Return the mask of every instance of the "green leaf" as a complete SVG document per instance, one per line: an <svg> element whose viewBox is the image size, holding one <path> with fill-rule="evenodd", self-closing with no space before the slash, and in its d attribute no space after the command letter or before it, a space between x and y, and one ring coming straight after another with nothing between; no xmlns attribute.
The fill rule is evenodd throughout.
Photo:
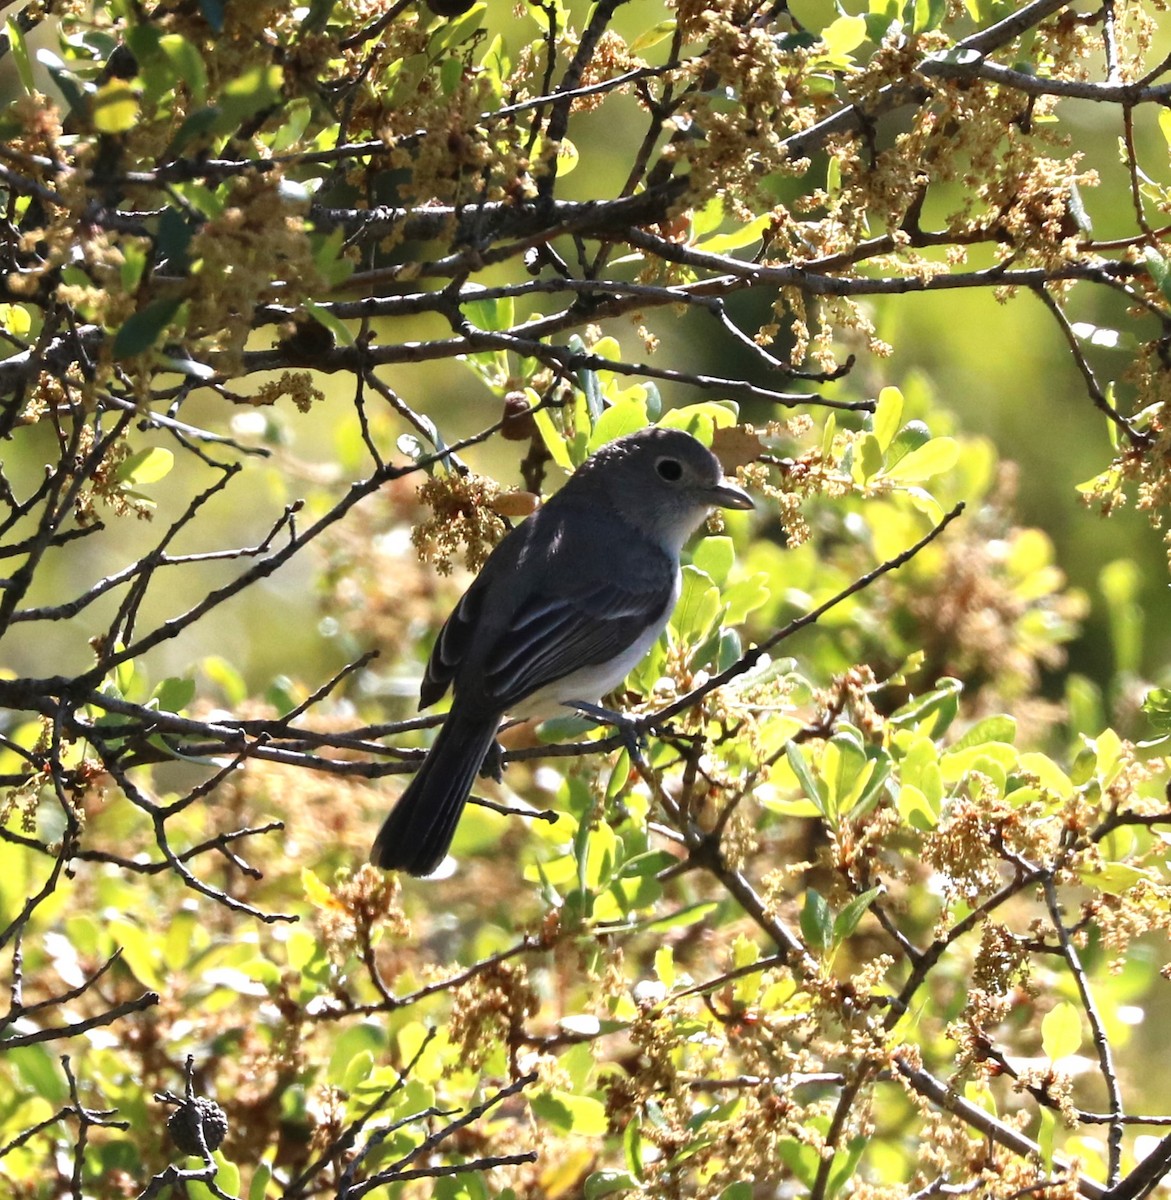
<svg viewBox="0 0 1171 1200"><path fill-rule="evenodd" d="M19 81L27 95L32 95L36 90L28 47L23 33L16 20L9 18L5 24L5 33L8 38Z"/></svg>
<svg viewBox="0 0 1171 1200"><path fill-rule="evenodd" d="M1144 255L1148 271L1152 279L1159 288L1165 298L1171 300L1171 268L1166 260L1155 247L1149 246L1144 249Z"/></svg>
<svg viewBox="0 0 1171 1200"><path fill-rule="evenodd" d="M833 943L838 944L853 934L863 916L880 893L881 888L872 888L849 901L834 918L833 927Z"/></svg>
<svg viewBox="0 0 1171 1200"><path fill-rule="evenodd" d="M487 5L480 1L441 28L433 43L433 50L449 49L459 45L470 38L480 29Z"/></svg>
<svg viewBox="0 0 1171 1200"><path fill-rule="evenodd" d="M807 1188L812 1188L816 1179L821 1161L816 1147L789 1137L778 1139L777 1152L782 1161L787 1165L797 1179Z"/></svg>
<svg viewBox="0 0 1171 1200"><path fill-rule="evenodd" d="M1060 1059L1076 1053L1080 1047L1082 1039L1081 1018L1079 1011L1073 1004L1067 1001L1061 1001L1043 1017L1041 1024L1042 1050L1051 1059Z"/></svg>
<svg viewBox="0 0 1171 1200"><path fill-rule="evenodd" d="M676 18L670 18L659 22L639 34L629 43L628 48L629 53L639 55L673 35L677 26Z"/></svg>
<svg viewBox="0 0 1171 1200"><path fill-rule="evenodd" d="M839 733L834 735L824 746L821 774L829 793L829 807L837 814L848 810L850 797L856 798L868 780L873 769L873 763L868 760L864 749L859 740L851 736Z"/></svg>
<svg viewBox="0 0 1171 1200"><path fill-rule="evenodd" d="M910 25L913 33L918 35L938 29L946 15L947 5L947 0L908 0L909 19L905 23Z"/></svg>
<svg viewBox="0 0 1171 1200"><path fill-rule="evenodd" d="M872 419L873 433L882 452L886 452L893 442L902 416L904 404L902 393L897 387L885 387L880 391Z"/></svg>
<svg viewBox="0 0 1171 1200"><path fill-rule="evenodd" d="M314 267L330 289L338 287L346 281L354 271L354 263L347 258L345 252L345 231L340 226L325 237L315 233L311 238Z"/></svg>
<svg viewBox="0 0 1171 1200"><path fill-rule="evenodd" d="M888 470L903 457L908 453L924 445L931 440L930 429L921 421L913 421L906 424L898 433L890 444L887 456Z"/></svg>
<svg viewBox="0 0 1171 1200"><path fill-rule="evenodd" d="M121 463L116 473L116 479L120 483L136 487L147 485L160 481L174 468L174 455L171 450L161 447L151 447L135 453Z"/></svg>
<svg viewBox="0 0 1171 1200"><path fill-rule="evenodd" d="M1171 110L1166 108L1162 108L1159 113L1158 120L1159 127L1169 148L1171 148Z"/></svg>
<svg viewBox="0 0 1171 1200"><path fill-rule="evenodd" d="M68 1101L69 1095L68 1085L57 1061L43 1045L35 1044L4 1049L4 1061L14 1069L32 1093L41 1097L56 1107Z"/></svg>
<svg viewBox="0 0 1171 1200"><path fill-rule="evenodd" d="M717 901L701 901L684 907L663 917L647 923L646 930L653 932L662 932L689 927L703 920L720 906Z"/></svg>
<svg viewBox="0 0 1171 1200"><path fill-rule="evenodd" d="M567 442L555 425L549 409L543 408L533 412L533 418L541 435L545 446L556 464L567 471L572 471L574 467Z"/></svg>
<svg viewBox="0 0 1171 1200"><path fill-rule="evenodd" d="M157 701L158 708L167 712L178 713L188 705L194 697L196 689L194 678L170 677L161 682L155 689L153 698Z"/></svg>
<svg viewBox="0 0 1171 1200"><path fill-rule="evenodd" d="M229 78L219 92L218 115L215 127L217 132L225 134L233 132L248 119L263 110L277 105L282 99L283 69L277 64L262 64L251 68L236 76Z"/></svg>
<svg viewBox="0 0 1171 1200"><path fill-rule="evenodd" d="M136 126L140 115L139 90L129 81L115 77L100 86L91 98L93 126L100 133L109 135L125 133Z"/></svg>
<svg viewBox="0 0 1171 1200"><path fill-rule="evenodd" d="M600 1198L618 1193L639 1189L639 1181L628 1172L615 1170L600 1170L592 1173L586 1178L583 1188L585 1200L600 1200Z"/></svg>
<svg viewBox="0 0 1171 1200"><path fill-rule="evenodd" d="M869 1139L860 1134L849 1139L846 1154L835 1153L827 1184L826 1194L831 1200L853 1176Z"/></svg>
<svg viewBox="0 0 1171 1200"><path fill-rule="evenodd" d="M347 1064L341 1077L340 1086L344 1092L353 1092L369 1077L374 1067L375 1059L373 1054L367 1050L363 1050L354 1055Z"/></svg>
<svg viewBox="0 0 1171 1200"><path fill-rule="evenodd" d="M334 315L329 309L310 300L306 299L304 305L306 312L331 333L338 344L350 346L355 343L354 335L345 322Z"/></svg>
<svg viewBox="0 0 1171 1200"><path fill-rule="evenodd" d="M706 445L710 445L715 428L729 427L735 425L739 417L739 407L734 401L704 401L668 411L659 423L661 427L684 429Z"/></svg>
<svg viewBox="0 0 1171 1200"><path fill-rule="evenodd" d="M240 1171L238 1166L223 1155L222 1151L217 1150L212 1154L218 1168L216 1178L217 1186L229 1195L237 1195L240 1185Z"/></svg>
<svg viewBox="0 0 1171 1200"><path fill-rule="evenodd" d="M374 1064L385 1051L387 1039L384 1029L374 1021L366 1020L346 1029L333 1041L326 1076L329 1082L342 1086L346 1091L353 1091L367 1078Z"/></svg>
<svg viewBox="0 0 1171 1200"><path fill-rule="evenodd" d="M147 263L147 254L142 244L127 240L122 247L123 259L120 269L120 282L123 290L129 294L136 290L143 276Z"/></svg>
<svg viewBox="0 0 1171 1200"><path fill-rule="evenodd" d="M160 218L156 244L158 252L171 266L176 272L186 270L188 265L187 251L194 233L194 228L178 210L169 206L163 212Z"/></svg>
<svg viewBox="0 0 1171 1200"><path fill-rule="evenodd" d="M595 423L589 437L588 445L591 453L595 450L622 436L645 428L648 422L646 406L642 398L624 400L605 409Z"/></svg>
<svg viewBox="0 0 1171 1200"><path fill-rule="evenodd" d="M691 229L693 239L701 239L718 229L724 218L724 207L722 195L715 195L703 207L692 214Z"/></svg>
<svg viewBox="0 0 1171 1200"><path fill-rule="evenodd" d="M770 576L762 572L758 572L725 588L722 594L722 600L726 610L724 619L728 625L742 625L748 615L765 605L773 596Z"/></svg>
<svg viewBox="0 0 1171 1200"><path fill-rule="evenodd" d="M247 698L248 688L242 675L236 667L220 656L212 654L200 662L200 669L214 685L218 687L229 707L236 708Z"/></svg>
<svg viewBox="0 0 1171 1200"><path fill-rule="evenodd" d="M695 248L706 253L725 254L761 240L772 222L772 213L766 213L726 234L717 234L698 244Z"/></svg>
<svg viewBox="0 0 1171 1200"><path fill-rule="evenodd" d="M607 1132L609 1126L605 1105L595 1098L578 1096L555 1089L533 1096L529 1104L535 1117L562 1131L585 1137L601 1137Z"/></svg>
<svg viewBox="0 0 1171 1200"><path fill-rule="evenodd" d="M182 302L180 298L159 298L150 302L126 321L115 336L112 348L114 358L121 360L143 353L152 347L179 310Z"/></svg>
<svg viewBox="0 0 1171 1200"><path fill-rule="evenodd" d="M248 1194L248 1200L265 1200L268 1185L272 1178L272 1164L265 1158L255 1166L250 1183Z"/></svg>
<svg viewBox="0 0 1171 1200"><path fill-rule="evenodd" d="M731 538L723 536L709 536L701 540L692 557L693 565L706 573L718 587L722 587L726 581L735 560L734 546Z"/></svg>
<svg viewBox="0 0 1171 1200"><path fill-rule="evenodd" d="M0 303L0 326L9 333L17 337L22 337L31 331L32 324L30 312L26 307L18 304Z"/></svg>
<svg viewBox="0 0 1171 1200"><path fill-rule="evenodd" d="M619 843L612 827L604 822L592 828L587 821L582 823L582 827L589 831L586 854L584 860L585 869L582 881L584 887L592 891L596 891L609 884L614 872L619 852Z"/></svg>
<svg viewBox="0 0 1171 1200"><path fill-rule="evenodd" d="M883 466L883 453L878 439L873 433L867 433L862 436L860 443L860 452L856 460L854 477L865 483L881 473Z"/></svg>
<svg viewBox="0 0 1171 1200"><path fill-rule="evenodd" d="M205 19L214 32L222 33L224 25L224 0L199 0L199 7Z"/></svg>
<svg viewBox="0 0 1171 1200"><path fill-rule="evenodd" d="M515 322L515 306L512 296L491 298L473 299L464 302L462 307L469 322L478 329L490 332L500 332L511 328ZM469 289L473 296L477 289Z"/></svg>
<svg viewBox="0 0 1171 1200"><path fill-rule="evenodd" d="M971 747L988 743L1001 743L1014 744L1017 730L1017 724L1014 718L1003 714L983 718L970 728L964 735L948 748L947 752L950 754L965 750Z"/></svg>
<svg viewBox="0 0 1171 1200"><path fill-rule="evenodd" d="M1147 691L1142 702L1142 710L1154 728L1162 732L1171 731L1171 689L1153 688Z"/></svg>
<svg viewBox="0 0 1171 1200"><path fill-rule="evenodd" d="M958 700L963 688L962 681L949 677L941 678L933 690L918 697L913 697L890 717L890 723L899 728L920 728L938 737L949 727L958 712Z"/></svg>
<svg viewBox="0 0 1171 1200"><path fill-rule="evenodd" d="M320 909L337 912L339 908L338 902L326 884L309 867L303 867L301 871L301 881L306 897L313 906Z"/></svg>
<svg viewBox="0 0 1171 1200"><path fill-rule="evenodd" d="M690 564L682 569L682 588L679 600L671 617L671 626L680 640L687 644L696 644L709 634L719 617L721 610L719 591L706 574Z"/></svg>
<svg viewBox="0 0 1171 1200"><path fill-rule="evenodd" d="M913 828L923 831L929 831L937 826L939 815L939 808L931 804L922 789L910 784L903 784L900 788L897 800L897 807L901 820Z"/></svg>
<svg viewBox="0 0 1171 1200"><path fill-rule="evenodd" d="M852 60L850 53L865 41L867 34L864 17L847 15L839 17L821 30L821 39L824 45L824 57L842 65L849 64Z"/></svg>
<svg viewBox="0 0 1171 1200"><path fill-rule="evenodd" d="M948 436L933 439L916 449L912 449L885 471L885 478L896 482L913 483L921 482L950 470L959 459L959 444Z"/></svg>
<svg viewBox="0 0 1171 1200"><path fill-rule="evenodd" d="M191 95L195 104L202 105L206 98L208 82L206 68L204 61L197 47L180 34L165 34L158 39L158 48L166 58Z"/></svg>
<svg viewBox="0 0 1171 1200"><path fill-rule="evenodd" d="M464 66L462 60L456 57L447 57L442 63L440 69L440 84L443 95L449 98L455 94L463 75Z"/></svg>
<svg viewBox="0 0 1171 1200"><path fill-rule="evenodd" d="M1108 863L1097 869L1086 869L1080 873L1083 883L1109 895L1122 896L1141 881L1147 881L1150 877L1146 871L1126 863Z"/></svg>
<svg viewBox="0 0 1171 1200"><path fill-rule="evenodd" d="M719 642L716 654L716 669L721 672L730 668L743 656L743 645L738 632L734 629L724 629L719 632Z"/></svg>
<svg viewBox="0 0 1171 1200"><path fill-rule="evenodd" d="M832 946L834 923L832 914L826 901L815 889L809 889L806 893L805 901L800 918L801 931L809 946L820 954L824 953Z"/></svg>
<svg viewBox="0 0 1171 1200"><path fill-rule="evenodd" d="M789 741L785 748L786 758L798 781L806 797L816 805L821 813L825 812L827 798L825 786L821 781L815 778L799 746L793 741Z"/></svg>

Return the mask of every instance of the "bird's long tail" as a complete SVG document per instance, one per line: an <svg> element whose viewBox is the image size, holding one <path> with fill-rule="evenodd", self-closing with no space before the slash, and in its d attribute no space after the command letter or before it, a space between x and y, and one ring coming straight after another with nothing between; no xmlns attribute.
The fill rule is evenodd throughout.
<svg viewBox="0 0 1171 1200"><path fill-rule="evenodd" d="M496 716L466 716L456 709L448 715L422 765L383 824L371 851L371 861L380 868L403 870L419 877L435 870L446 855L475 778L494 741L499 722Z"/></svg>

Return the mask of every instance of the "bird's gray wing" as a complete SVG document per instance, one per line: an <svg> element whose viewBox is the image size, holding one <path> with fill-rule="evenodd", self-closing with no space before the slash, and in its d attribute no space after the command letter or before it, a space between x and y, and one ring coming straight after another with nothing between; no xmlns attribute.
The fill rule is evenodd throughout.
<svg viewBox="0 0 1171 1200"><path fill-rule="evenodd" d="M632 646L651 623L659 621L674 595L674 572L664 571L651 588L610 579L556 593L531 595L513 614L506 635L498 640L484 666L483 687L505 710L543 687L579 669L608 662Z"/></svg>
<svg viewBox="0 0 1171 1200"><path fill-rule="evenodd" d="M573 509L554 500L508 535L491 556L444 625L433 649L421 689L421 708L436 702L453 682L465 702L504 712L541 688L581 668L605 663L632 646L652 622L662 622L674 595L677 567L670 555L622 525L616 539L612 522L597 519L591 510Z"/></svg>
<svg viewBox="0 0 1171 1200"><path fill-rule="evenodd" d="M510 578L532 535L537 530L531 518L508 534L496 548L443 625L431 653L420 689L420 708L426 708L438 701L455 679L466 660L474 653L477 630L484 636L486 627L484 601L491 591L508 590Z"/></svg>

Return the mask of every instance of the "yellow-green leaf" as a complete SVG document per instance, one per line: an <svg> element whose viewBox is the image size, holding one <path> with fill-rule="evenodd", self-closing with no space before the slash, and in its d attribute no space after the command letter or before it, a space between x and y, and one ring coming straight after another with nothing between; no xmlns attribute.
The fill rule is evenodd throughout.
<svg viewBox="0 0 1171 1200"><path fill-rule="evenodd" d="M886 472L886 479L898 482L913 483L922 481L950 470L959 458L959 446L955 439L948 437L935 438L908 453Z"/></svg>
<svg viewBox="0 0 1171 1200"><path fill-rule="evenodd" d="M135 126L139 118L140 108L138 88L126 79L112 78L98 88L92 99L93 124L96 130L104 134L118 134L127 132Z"/></svg>
<svg viewBox="0 0 1171 1200"><path fill-rule="evenodd" d="M301 870L301 881L306 897L314 907L337 911L340 907L339 902L324 882L310 869L306 867Z"/></svg>
<svg viewBox="0 0 1171 1200"><path fill-rule="evenodd" d="M36 89L32 72L30 54L22 31L16 20L9 18L5 24L5 31L12 53L21 85L27 94L32 95Z"/></svg>
<svg viewBox="0 0 1171 1200"><path fill-rule="evenodd" d="M884 452L889 448L900 426L904 404L902 393L897 387L884 387L879 394L873 418L873 433L878 442L880 449Z"/></svg>
<svg viewBox="0 0 1171 1200"><path fill-rule="evenodd" d="M174 465L174 453L168 449L161 447L152 447L136 453L122 463L117 472L118 482L136 487L157 482L169 474Z"/></svg>
<svg viewBox="0 0 1171 1200"><path fill-rule="evenodd" d="M31 330L31 317L29 311L20 304L0 303L0 326L9 333L20 338Z"/></svg>
<svg viewBox="0 0 1171 1200"><path fill-rule="evenodd" d="M590 1097L580 1097L561 1090L552 1089L546 1093L532 1097L531 1108L536 1117L563 1131L586 1137L600 1137L608 1131L608 1123L605 1106L599 1101Z"/></svg>
<svg viewBox="0 0 1171 1200"><path fill-rule="evenodd" d="M821 38L825 46L826 57L841 61L848 61L850 51L854 50L865 40L867 32L865 19L860 16L842 16L833 21L821 31Z"/></svg>
<svg viewBox="0 0 1171 1200"><path fill-rule="evenodd" d="M532 414L545 446L555 463L567 471L572 471L574 466L566 440L554 424L549 409L538 409Z"/></svg>
<svg viewBox="0 0 1171 1200"><path fill-rule="evenodd" d="M1062 1001L1046 1014L1041 1023L1042 1047L1044 1053L1051 1059L1060 1059L1076 1053L1080 1046L1082 1038L1081 1019L1078 1009L1070 1002Z"/></svg>
<svg viewBox="0 0 1171 1200"><path fill-rule="evenodd" d="M698 244L697 249L714 254L725 254L761 240L772 219L771 214L765 213L748 223L726 234L717 234Z"/></svg>
<svg viewBox="0 0 1171 1200"><path fill-rule="evenodd" d="M628 50L631 54L639 54L652 47L674 34L677 23L675 18L671 18L659 22L639 34L629 43Z"/></svg>

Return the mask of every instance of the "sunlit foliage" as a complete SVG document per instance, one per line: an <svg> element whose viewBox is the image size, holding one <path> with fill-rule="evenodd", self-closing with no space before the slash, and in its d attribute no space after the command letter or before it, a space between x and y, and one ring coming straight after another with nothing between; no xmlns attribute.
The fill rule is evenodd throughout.
<svg viewBox="0 0 1171 1200"><path fill-rule="evenodd" d="M1082 389L1063 398L1109 430L1081 498L1108 513L1133 503L1162 531L1171 490L1168 51L1163 0L853 0L477 3L461 0L72 2L13 6L0 41L0 565L0 1178L13 1196L482 1197L1029 1197L1141 1200L1171 1169L1165 1051L1171 690L1143 680L1141 568L1121 556L1104 571L1115 674L1092 681L1066 666L1090 603L1068 580L1049 532L1016 515L1018 468L929 373L887 378L905 297L974 291L1037 310ZM717 517L689 549L681 599L664 636L612 699L645 741L573 717L505 730L504 782L482 781L438 877L403 881L364 865L373 834L436 723L413 712L422 666L444 616L497 541L599 445L654 421L692 430L755 493L758 511ZM1089 147L1087 112L1112 130L1112 160ZM1035 348L1026 337L981 352L1026 365ZM1085 319L1084 296L1107 297L1113 324Z"/></svg>

